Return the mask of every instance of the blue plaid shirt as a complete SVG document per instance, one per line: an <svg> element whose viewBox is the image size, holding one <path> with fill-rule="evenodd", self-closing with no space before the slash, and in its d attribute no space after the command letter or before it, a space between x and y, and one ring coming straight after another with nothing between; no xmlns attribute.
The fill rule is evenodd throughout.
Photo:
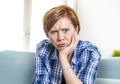
<svg viewBox="0 0 120 84"><path fill-rule="evenodd" d="M36 52L36 56L35 59L36 57L35 61L36 59L35 67L34 76L32 84L61 84L63 77L62 73L62 69L58 58L58 52L56 48L54 47L50 41L46 39L46 40L41 41L37 46ZM100 51L99 53L98 48L89 42L87 41L81 41L81 39L78 43L78 44L75 51L74 50L74 55L72 59L71 65L73 69L76 74L76 75L83 83L84 84L95 84L96 75L97 73L98 65L100 61L100 56L101 58Z"/></svg>

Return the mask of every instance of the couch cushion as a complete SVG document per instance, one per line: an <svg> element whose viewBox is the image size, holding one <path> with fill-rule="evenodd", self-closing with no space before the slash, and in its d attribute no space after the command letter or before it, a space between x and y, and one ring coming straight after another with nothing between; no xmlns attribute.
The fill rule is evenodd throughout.
<svg viewBox="0 0 120 84"><path fill-rule="evenodd" d="M109 57L111 58L107 58L101 59L101 60L98 70L98 76L96 77L101 78L109 78L116 79L120 79L120 57Z"/></svg>
<svg viewBox="0 0 120 84"><path fill-rule="evenodd" d="M32 79L33 75L34 58L34 56L35 54L31 52L26 52L10 51L2 51L4 52L0 52L0 84L31 84Z"/></svg>
<svg viewBox="0 0 120 84"><path fill-rule="evenodd" d="M102 78L98 78L97 77L96 82L95 84L120 84L120 79L112 79Z"/></svg>

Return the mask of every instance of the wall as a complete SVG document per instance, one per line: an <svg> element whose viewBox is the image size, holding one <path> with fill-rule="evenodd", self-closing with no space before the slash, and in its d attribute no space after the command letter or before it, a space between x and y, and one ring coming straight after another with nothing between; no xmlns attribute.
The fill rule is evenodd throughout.
<svg viewBox="0 0 120 84"><path fill-rule="evenodd" d="M120 30L120 0L78 0L78 7L77 12L79 16L81 25L80 39L84 40L88 40L92 42L99 47L100 51L101 51L102 57L110 57L112 53L113 50L116 49L120 49L120 38L119 40Z"/></svg>
<svg viewBox="0 0 120 84"><path fill-rule="evenodd" d="M24 1L22 0L0 0L0 51L5 50L22 50L23 48L23 17Z"/></svg>

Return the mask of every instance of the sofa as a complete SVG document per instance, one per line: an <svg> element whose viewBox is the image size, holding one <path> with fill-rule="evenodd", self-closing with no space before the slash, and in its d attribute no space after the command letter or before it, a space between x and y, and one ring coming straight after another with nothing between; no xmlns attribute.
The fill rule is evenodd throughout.
<svg viewBox="0 0 120 84"><path fill-rule="evenodd" d="M35 54L34 52L30 52L16 51L10 51L6 50L8 51L1 51L0 54L0 84L31 84L32 82L33 75L34 71L34 69L35 57L34 59ZM95 84L120 84L120 58L118 57L111 57L107 58L101 59L100 64L98 68L98 72L96 82Z"/></svg>
<svg viewBox="0 0 120 84"><path fill-rule="evenodd" d="M98 69L97 77L96 82L95 84L120 84L120 57L111 57L107 58L101 59Z"/></svg>
<svg viewBox="0 0 120 84"><path fill-rule="evenodd" d="M33 52L29 52L15 51L1 51L0 54L0 84L31 84L32 82L33 72L34 64L33 66L34 62L34 58L35 54Z"/></svg>

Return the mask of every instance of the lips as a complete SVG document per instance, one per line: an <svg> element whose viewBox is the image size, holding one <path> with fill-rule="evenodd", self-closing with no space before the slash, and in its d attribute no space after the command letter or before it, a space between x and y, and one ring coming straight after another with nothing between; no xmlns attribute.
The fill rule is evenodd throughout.
<svg viewBox="0 0 120 84"><path fill-rule="evenodd" d="M60 47L64 47L65 45L65 43L61 43L57 45Z"/></svg>

